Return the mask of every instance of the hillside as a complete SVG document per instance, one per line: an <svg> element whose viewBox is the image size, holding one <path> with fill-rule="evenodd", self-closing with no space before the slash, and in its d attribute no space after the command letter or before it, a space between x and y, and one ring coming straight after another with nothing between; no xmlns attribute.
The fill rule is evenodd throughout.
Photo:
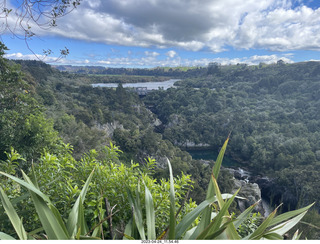
<svg viewBox="0 0 320 244"><path fill-rule="evenodd" d="M221 66L217 64L204 68L179 70L181 80L175 84L179 87L151 92L142 98L118 85L117 89L93 88L91 84L99 81L99 76L61 72L44 63L32 61L15 61L21 66L28 91L39 104L51 124L43 121L45 127L52 126L47 133L48 138L59 135L63 142L72 144L74 159L81 159L82 155L93 149L100 151L111 142L118 146L122 152L118 158L129 165L132 160L145 166L147 157L156 158L157 168L154 174L156 178L166 177L165 157L169 158L172 163L174 174L178 175L182 172L193 175L194 189L191 193L192 198L200 202L204 199L210 173L208 169L212 163L206 166L202 161L194 160L185 150L188 145L192 145L199 149L204 145L211 150L217 152L231 131L230 143L226 155L251 172L253 176L250 181L259 183L264 198L273 204L284 203L282 210L286 211L298 208L319 200L319 172L320 148L319 135L320 123L318 110L320 103L320 63L316 62L289 64L279 63L272 65L263 65L255 66L239 65ZM35 160L40 154L39 148L45 144L49 150L54 150L57 139L39 142L35 137L33 150L37 154L31 154L27 146L23 146L22 138L16 142L15 147L22 156ZM222 191L228 192L234 187L231 174L223 169L219 182ZM113 69L116 73L124 70L132 75L132 69ZM168 71L164 69L155 73L149 72L147 77ZM137 79L135 75L131 76L126 75L127 82ZM34 123L39 123L40 115L34 118ZM110 79L109 75L103 75L100 79ZM8 151L7 142L1 147ZM263 177L268 177L268 182L262 181ZM4 149L1 158L5 159ZM144 75L140 75L140 83ZM316 211L320 210L317 203Z"/></svg>

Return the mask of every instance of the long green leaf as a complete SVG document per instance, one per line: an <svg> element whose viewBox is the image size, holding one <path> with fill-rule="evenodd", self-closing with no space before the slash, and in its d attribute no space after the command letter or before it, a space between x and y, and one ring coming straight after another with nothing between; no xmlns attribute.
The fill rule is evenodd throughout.
<svg viewBox="0 0 320 244"><path fill-rule="evenodd" d="M194 227L186 232L183 237L183 240L192 240L191 237L195 230L196 230L197 226Z"/></svg>
<svg viewBox="0 0 320 244"><path fill-rule="evenodd" d="M205 237L206 240L211 240L218 239L219 235L220 237L221 235L227 228L232 222L233 221L229 220L223 224L217 231L210 234Z"/></svg>
<svg viewBox="0 0 320 244"><path fill-rule="evenodd" d="M73 207L69 215L66 226L67 226L68 234L71 236L75 236L78 230L79 225L79 218L80 204L83 204L85 197L86 194L88 190L89 186L90 183L94 173L94 169L90 174L85 183ZM82 233L86 233L84 229Z"/></svg>
<svg viewBox="0 0 320 244"><path fill-rule="evenodd" d="M272 226L280 223L286 221L291 218L306 211L311 208L314 204L314 203L311 204L303 208L296 210L284 213L274 218L271 222L269 226Z"/></svg>
<svg viewBox="0 0 320 244"><path fill-rule="evenodd" d="M23 226L22 222L14 208L9 199L1 187L0 188L0 198L2 202L2 204L17 234L21 241L22 240L27 240L27 234Z"/></svg>
<svg viewBox="0 0 320 244"><path fill-rule="evenodd" d="M146 210L147 232L148 240L156 240L155 219L155 215L153 199L151 194L149 190L145 184L145 202Z"/></svg>
<svg viewBox="0 0 320 244"><path fill-rule="evenodd" d="M224 202L223 197L222 199L222 195L220 191L219 187L217 183L217 181L213 174L211 175L211 179L213 183L214 191L215 191L218 202L220 208L223 208Z"/></svg>
<svg viewBox="0 0 320 244"><path fill-rule="evenodd" d="M238 194L239 190L238 190L223 206L220 210L218 214L213 220L206 228L196 239L201 240L206 239L206 237L213 234L214 233L220 231L218 230L222 228L222 223L227 213L228 209L233 201L236 195Z"/></svg>
<svg viewBox="0 0 320 244"><path fill-rule="evenodd" d="M49 198L45 195L36 187L28 176L22 171L22 174L24 178L26 183L30 186L28 189L30 193L32 199L40 220L45 231L49 239L53 239L53 240L57 239L62 240L70 239L70 237L66 231L66 227L61 221L61 217L57 218L56 216L58 213L51 210L49 206L53 206ZM46 199L43 198L44 195ZM33 190L36 189L36 191Z"/></svg>
<svg viewBox="0 0 320 244"><path fill-rule="evenodd" d="M283 236L280 235L276 233L268 233L264 235L263 234L263 238L270 240L283 240Z"/></svg>
<svg viewBox="0 0 320 244"><path fill-rule="evenodd" d="M13 180L21 185L25 187L29 190L37 194L38 195L47 202L50 203L51 203L49 197L44 194L32 183L30 179L29 178L29 182L31 182L31 184L23 180L16 177L0 171L0 175L1 174ZM23 170L22 173L24 174Z"/></svg>
<svg viewBox="0 0 320 244"><path fill-rule="evenodd" d="M141 241L142 240L146 240L146 239L143 222L143 218L142 211L139 199L139 189L137 189L137 196L135 199L132 195L131 191L128 189L127 188L128 193L129 201L133 211L133 224L134 222L139 233ZM134 228L133 229L134 231Z"/></svg>
<svg viewBox="0 0 320 244"><path fill-rule="evenodd" d="M190 227L197 217L199 217L204 209L208 206L217 201L217 200L216 196L213 197L204 201L200 204L183 218L176 227L176 239L180 239L184 232ZM222 198L224 199L228 199L232 197L234 195L228 194L222 194ZM194 231L196 227L195 227L193 231Z"/></svg>
<svg viewBox="0 0 320 244"><path fill-rule="evenodd" d="M236 229L248 218L253 210L257 205L259 202L260 201L256 202L256 203L252 205L244 211L238 216L234 222L234 225Z"/></svg>
<svg viewBox="0 0 320 244"><path fill-rule="evenodd" d="M37 212L40 220L45 231L49 239L56 240L66 240L71 238L69 237L65 231L66 229L65 227L61 225L60 221L59 221L43 199L36 194L32 192L30 192L32 198Z"/></svg>
<svg viewBox="0 0 320 244"><path fill-rule="evenodd" d="M276 213L278 208L276 208L266 219L255 231L243 239L255 240L259 240L267 231L266 230L270 225L270 224Z"/></svg>
<svg viewBox="0 0 320 244"><path fill-rule="evenodd" d="M80 235L79 238L79 240L101 240L101 238L92 236L84 236Z"/></svg>
<svg viewBox="0 0 320 244"><path fill-rule="evenodd" d="M140 181L139 181L137 186L136 191L135 208L138 219L138 223L137 225L139 232L140 235L141 233L141 238L144 240L146 240L144 225L143 215L142 211L142 207L140 199L141 191L140 185Z"/></svg>
<svg viewBox="0 0 320 244"><path fill-rule="evenodd" d="M174 183L172 169L170 161L167 159L169 169L170 179L170 217L169 237L170 240L174 240L175 238L175 228L176 224L175 213L175 196Z"/></svg>
<svg viewBox="0 0 320 244"><path fill-rule="evenodd" d="M89 231L85 218L84 211L84 207L82 202L80 199L79 204L79 210L78 214L79 212L78 219L78 228L80 228L80 233L81 237L85 236ZM93 237L92 235L91 237Z"/></svg>
<svg viewBox="0 0 320 244"><path fill-rule="evenodd" d="M301 232L300 234L298 229L294 234L292 240L299 240L302 233Z"/></svg>
<svg viewBox="0 0 320 244"><path fill-rule="evenodd" d="M237 232L235 227L233 223L231 222L226 228L225 236L220 238L222 238L232 240L239 240L240 238L239 234ZM216 179L213 174L211 176L214 187L220 208L224 208L223 207L225 203L223 199ZM227 217L228 216L230 215L227 208L226 213ZM224 219L223 222L224 223L228 221L227 219ZM240 190L240 189L236 192L238 193Z"/></svg>
<svg viewBox="0 0 320 244"><path fill-rule="evenodd" d="M216 197L213 197L209 199L204 201L200 204L192 211L185 216L176 227L176 234L175 238L179 240L184 233L191 225L195 220L198 216L199 217L203 210L208 206L217 200Z"/></svg>
<svg viewBox="0 0 320 244"><path fill-rule="evenodd" d="M0 240L17 240L15 238L5 233L1 232L0 233Z"/></svg>
<svg viewBox="0 0 320 244"><path fill-rule="evenodd" d="M67 236L68 234L68 232L65 224L61 216L61 215L56 207L51 204L48 205L50 209L54 215L56 219L59 224L63 229L63 230L66 234Z"/></svg>
<svg viewBox="0 0 320 244"><path fill-rule="evenodd" d="M220 150L219 154L218 155L217 159L214 165L213 170L212 172L215 178L218 179L219 174L223 159L225 152L229 139L230 136L228 136L228 137L224 143L224 144Z"/></svg>
<svg viewBox="0 0 320 244"><path fill-rule="evenodd" d="M269 232L275 233L282 236L283 235L289 231L291 229L304 217L307 212L308 211L306 211L287 221L286 222L272 228Z"/></svg>
<svg viewBox="0 0 320 244"><path fill-rule="evenodd" d="M204 231L206 227L210 224L211 218L212 208L213 207L209 206L203 211L202 216L200 222L197 227L192 236L192 238L194 238ZM226 148L229 140L229 135L228 137L221 148L216 161L213 168L212 169L212 173L215 177L216 179L218 178L223 159ZM215 195L214 187L212 179L210 179L206 195L206 199L209 199Z"/></svg>
<svg viewBox="0 0 320 244"><path fill-rule="evenodd" d="M126 240L134 240L133 236L132 238L133 234L133 231L134 225L132 217L127 224L125 228L123 239Z"/></svg>

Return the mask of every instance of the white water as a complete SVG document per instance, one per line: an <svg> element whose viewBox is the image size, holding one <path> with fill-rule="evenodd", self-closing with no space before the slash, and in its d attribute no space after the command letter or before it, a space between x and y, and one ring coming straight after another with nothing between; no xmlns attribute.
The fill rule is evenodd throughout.
<svg viewBox="0 0 320 244"><path fill-rule="evenodd" d="M263 199L261 199L262 204L264 211L265 211L264 216L265 217L269 216L270 214L273 210L269 203L265 200Z"/></svg>

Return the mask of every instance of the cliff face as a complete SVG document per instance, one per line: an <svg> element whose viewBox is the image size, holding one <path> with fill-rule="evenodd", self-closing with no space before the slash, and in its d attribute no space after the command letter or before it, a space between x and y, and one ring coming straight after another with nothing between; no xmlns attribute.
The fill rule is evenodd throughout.
<svg viewBox="0 0 320 244"><path fill-rule="evenodd" d="M260 201L258 205L256 206L255 210L256 212L260 212L263 217L265 214L265 210L261 200L261 191L258 184L254 183L248 183L250 182L244 180L234 179L234 187L232 191L232 193L236 192L240 187L241 189L238 195L242 197L246 198L246 200L238 199L236 200L238 204L238 206L241 212L242 212L249 207L255 203L259 201Z"/></svg>
<svg viewBox="0 0 320 244"><path fill-rule="evenodd" d="M114 121L114 122L103 124L104 125L97 124L96 127L101 130L105 132L106 132L107 136L107 137L112 138L114 131L114 130L118 128L123 130L124 129L123 125L119 122L118 121Z"/></svg>
<svg viewBox="0 0 320 244"><path fill-rule="evenodd" d="M253 181L253 178L250 172L244 170L240 168L236 169L231 169L231 168L227 170L229 170L233 175L234 186L232 192L232 193L236 192L240 187L241 189L238 195L242 197L246 198L246 200L236 199L239 208L241 212L257 202L260 202L255 208L255 212L259 212L263 216L267 216L272 210L268 203L268 199L263 199L262 189L260 185L255 181Z"/></svg>

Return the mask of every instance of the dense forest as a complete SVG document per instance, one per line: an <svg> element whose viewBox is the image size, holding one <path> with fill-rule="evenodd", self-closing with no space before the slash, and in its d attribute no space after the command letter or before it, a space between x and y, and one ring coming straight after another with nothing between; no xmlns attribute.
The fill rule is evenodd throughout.
<svg viewBox="0 0 320 244"><path fill-rule="evenodd" d="M318 199L319 195L319 174L320 146L319 142L320 120L319 114L320 98L320 62L310 62L289 64L279 63L272 65L248 66L244 65L220 67L216 66L205 75L182 80L178 82L179 88L151 93L143 101L148 104L163 123L162 132L164 138L176 144L185 145L189 142L209 144L212 148L217 149L228 133L232 131L229 155L258 174L269 176L277 180L278 184L284 186L282 191L292 198L290 202L293 207Z"/></svg>
<svg viewBox="0 0 320 244"><path fill-rule="evenodd" d="M169 187L167 157L171 163L177 191L176 208L182 207L183 198L187 199L183 213L188 213L206 199L206 193L214 161L194 160L186 150L191 148L212 150L218 153L226 139L230 136L226 156L238 162L241 167L253 173L250 181L258 183L265 198L275 207L282 203L281 212L304 207L316 201L314 207L307 215L299 228L305 231L303 236L313 239L319 238L320 219L319 215L320 127L319 109L320 103L320 62L286 64L280 60L276 64L252 66L242 64L222 66L214 62L207 67L189 68L122 69L97 67L53 67L40 61L10 61L3 58L5 47L1 45L0 122L0 150L1 170L21 177L18 168L31 173L31 166L35 164L36 176L41 180L42 190L47 192L55 201L59 210L70 207L84 180L98 162L107 166L99 168L99 178L95 181L86 210L92 220L100 221L106 213L102 207L104 199L109 199L111 205L118 204L124 209L113 217L119 229L125 229L122 220L130 221L130 206L126 199L130 194L123 189L123 182L128 181L132 191L140 184L136 180L139 176L152 191L159 216L156 225L157 231L164 229L170 197L162 192ZM171 79L178 78L174 88L154 90L141 98L135 93L122 87L121 83ZM4 189L13 198L18 196L22 199L20 204L16 204L32 230L40 227L33 208L29 206L30 200L19 193L11 180ZM218 180L221 192L231 192L234 188L234 176L222 166ZM116 88L93 88L90 84L116 82L120 85ZM55 184L55 170L61 173L60 177L69 180ZM117 235L110 229L103 235L107 238ZM231 211L239 213L238 205L232 204ZM106 178L114 188L107 187L103 182ZM8 221L0 225L2 232L8 225ZM68 189L68 198L64 198L63 189ZM269 180L267 185L260 181L265 177Z"/></svg>

